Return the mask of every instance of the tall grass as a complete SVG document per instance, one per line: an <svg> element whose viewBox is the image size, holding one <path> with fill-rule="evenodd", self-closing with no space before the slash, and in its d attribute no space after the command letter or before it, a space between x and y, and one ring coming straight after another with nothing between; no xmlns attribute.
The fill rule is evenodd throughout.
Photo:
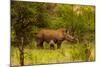
<svg viewBox="0 0 100 67"><path fill-rule="evenodd" d="M65 63L70 62L82 62L87 61L87 60L88 58L88 62L89 61L94 61L95 59L95 49L94 44L88 44L88 46L86 46L83 44L69 44L63 43L60 49L51 50L47 48L49 48L49 46L46 46L45 45L49 45L46 43L44 46L45 46L45 48L43 49L30 48L26 47L25 50L24 55L25 59L24 63L25 61L25 65L30 65L34 64L32 65L40 64L44 64L59 63L63 63L67 62ZM12 46L11 49L11 65L19 65L19 52L17 48ZM87 57L87 55L85 51L87 49L89 49L91 53L89 57L87 58ZM57 47L56 45L55 48Z"/></svg>

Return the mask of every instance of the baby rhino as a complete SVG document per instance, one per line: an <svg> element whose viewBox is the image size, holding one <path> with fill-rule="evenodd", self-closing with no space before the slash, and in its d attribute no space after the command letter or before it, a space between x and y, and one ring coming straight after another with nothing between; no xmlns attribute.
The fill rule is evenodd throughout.
<svg viewBox="0 0 100 67"><path fill-rule="evenodd" d="M66 29L59 29L55 30L51 29L43 29L39 31L36 35L37 48L38 47L43 48L43 43L44 41L48 43L49 43L51 49L53 47L54 49L54 45L57 44L57 48L60 48L61 47L61 43L65 40L72 42L76 39L70 35L69 34L69 33L64 30Z"/></svg>

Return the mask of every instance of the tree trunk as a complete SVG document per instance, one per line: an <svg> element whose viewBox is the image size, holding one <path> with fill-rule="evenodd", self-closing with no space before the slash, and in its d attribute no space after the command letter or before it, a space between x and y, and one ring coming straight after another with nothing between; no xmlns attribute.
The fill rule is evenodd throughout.
<svg viewBox="0 0 100 67"><path fill-rule="evenodd" d="M23 48L20 52L20 65L23 66L24 64L24 50Z"/></svg>
<svg viewBox="0 0 100 67"><path fill-rule="evenodd" d="M24 64L24 46L23 41L23 37L21 37L21 45L19 49L20 53L20 65L23 66Z"/></svg>

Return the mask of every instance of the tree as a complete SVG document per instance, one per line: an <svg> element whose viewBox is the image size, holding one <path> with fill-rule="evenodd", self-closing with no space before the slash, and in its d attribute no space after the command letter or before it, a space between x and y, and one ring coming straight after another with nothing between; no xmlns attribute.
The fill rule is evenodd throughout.
<svg viewBox="0 0 100 67"><path fill-rule="evenodd" d="M29 7L28 9L28 6L22 3L18 2L16 3L12 2L12 11L11 9L12 13L11 18L12 18L12 22L11 27L13 31L14 29L15 35L15 39L14 37L15 41L14 39L16 45L19 49L20 55L20 63L23 67L24 63L24 51L25 45L29 44L32 40L32 32L31 34L33 24L34 22L34 17L33 19L34 13L34 11L33 13Z"/></svg>

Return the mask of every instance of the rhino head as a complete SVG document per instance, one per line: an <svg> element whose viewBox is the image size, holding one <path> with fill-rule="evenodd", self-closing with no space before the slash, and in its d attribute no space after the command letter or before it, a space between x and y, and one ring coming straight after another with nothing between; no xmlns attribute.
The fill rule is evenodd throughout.
<svg viewBox="0 0 100 67"><path fill-rule="evenodd" d="M66 40L72 43L76 43L77 42L77 38L71 35L70 34L68 30L65 34L65 40Z"/></svg>

